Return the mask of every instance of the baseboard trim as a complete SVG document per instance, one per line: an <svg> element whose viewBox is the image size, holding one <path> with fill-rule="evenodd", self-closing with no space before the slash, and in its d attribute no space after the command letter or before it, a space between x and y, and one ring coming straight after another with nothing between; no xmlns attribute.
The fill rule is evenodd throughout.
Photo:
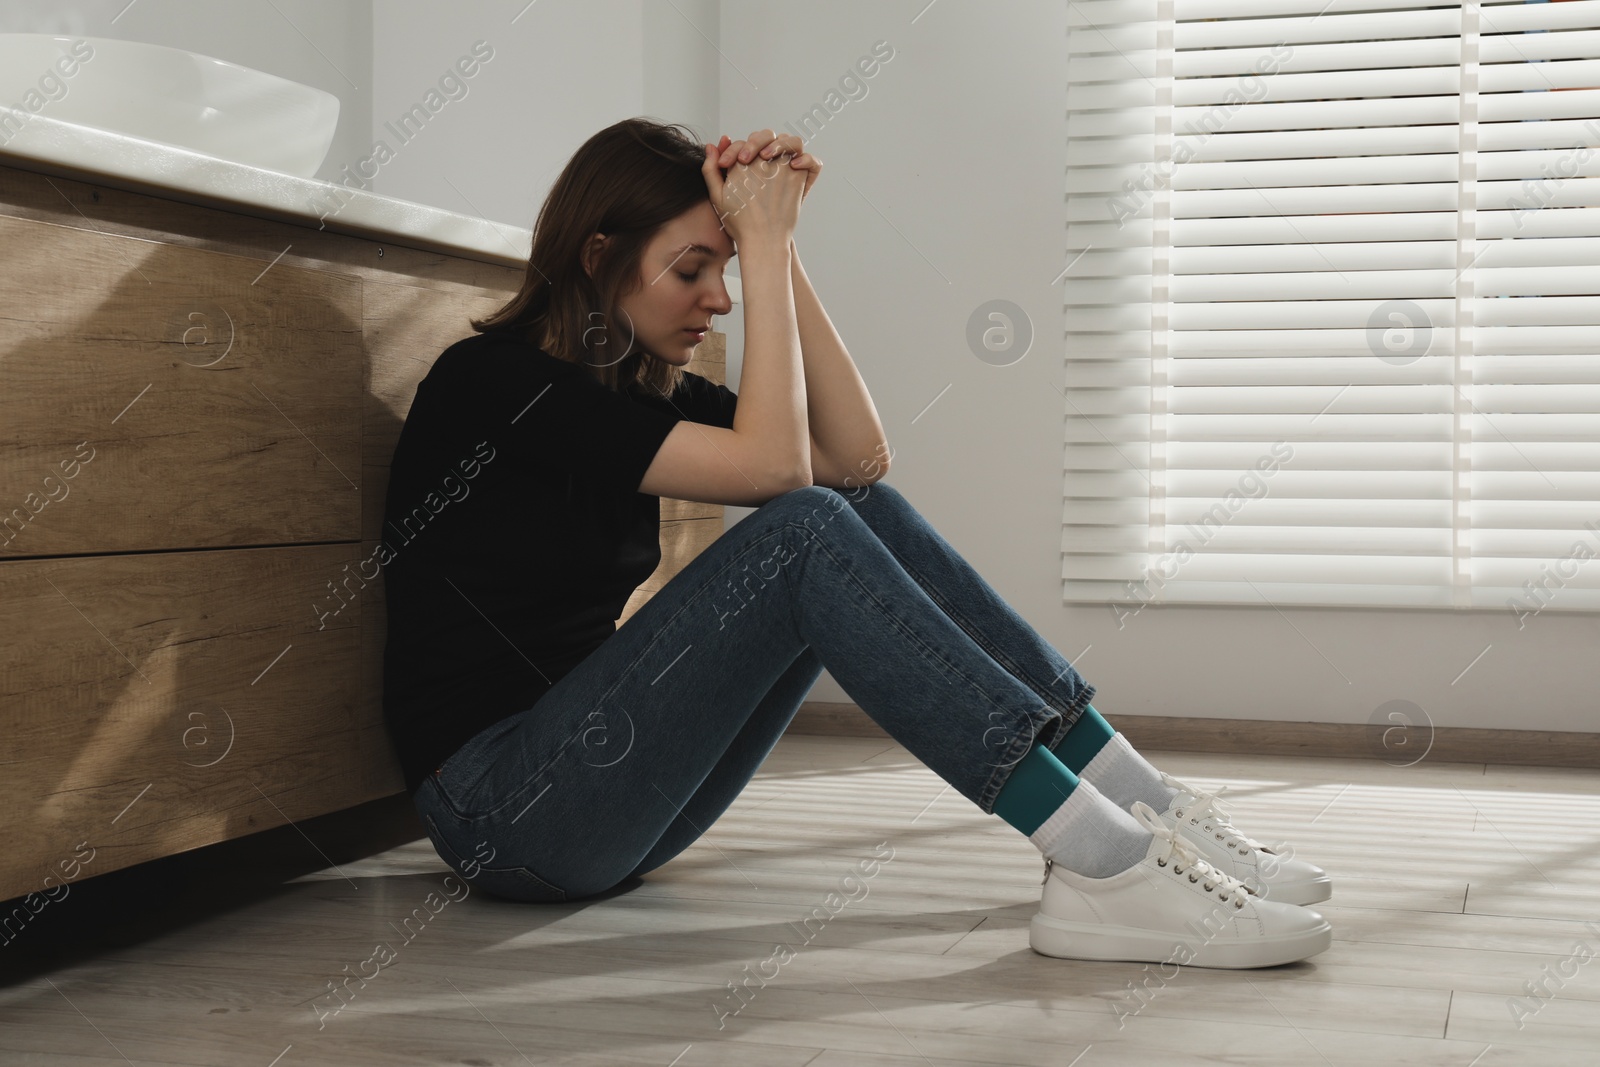
<svg viewBox="0 0 1600 1067"><path fill-rule="evenodd" d="M1151 750L1330 757L1368 759L1402 766L1422 760L1600 769L1600 733L1496 729L1407 727L1403 730L1378 724L1348 724L1135 715L1118 715L1110 720L1134 746ZM794 734L890 738L889 734L853 703L805 701L788 729Z"/></svg>

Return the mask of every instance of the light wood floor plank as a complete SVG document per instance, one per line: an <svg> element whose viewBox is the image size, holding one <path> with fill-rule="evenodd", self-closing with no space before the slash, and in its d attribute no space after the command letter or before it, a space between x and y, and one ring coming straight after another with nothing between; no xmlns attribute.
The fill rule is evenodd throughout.
<svg viewBox="0 0 1600 1067"><path fill-rule="evenodd" d="M170 890L196 912L96 952L70 944L82 902L70 898L39 916L41 937L2 950L18 976L0 983L0 1063L22 1065L267 1064L461 1064L483 1067L529 1063L869 1067L1041 1064L1093 1066L1154 1063L1499 1065L1593 1063L1600 1037L1600 964L1567 964L1571 977L1518 1028L1507 1003L1586 941L1600 952L1600 863L1589 828L1600 822L1600 772L1436 763L1401 768L1360 760L1149 753L1158 765L1207 789L1231 782L1223 801L1242 827L1266 841L1284 839L1334 875L1335 898L1318 907L1335 926L1335 946L1312 961L1258 972L1186 969L1156 986L1144 1007L1127 998L1141 966L1046 959L1026 946L1044 866L1026 839L946 786L899 745L878 739L787 736L737 803L692 848L633 887L589 901L526 906L474 894L449 904L406 940L394 927L449 873L424 837L287 871L274 849L221 889L205 873ZM895 849L848 905L818 922L825 899L881 841ZM329 982L358 971L381 940L396 956L343 1003L328 993ZM762 980L760 967L783 942L795 957ZM749 977L754 995L732 1000L727 984ZM269 891L240 894L255 876Z"/></svg>

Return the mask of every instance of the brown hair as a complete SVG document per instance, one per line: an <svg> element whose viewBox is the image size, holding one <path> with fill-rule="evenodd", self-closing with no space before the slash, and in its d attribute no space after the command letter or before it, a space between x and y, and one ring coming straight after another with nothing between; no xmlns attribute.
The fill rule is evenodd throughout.
<svg viewBox="0 0 1600 1067"><path fill-rule="evenodd" d="M640 285L640 260L644 248L666 223L710 198L702 170L705 147L686 127L634 116L593 134L572 156L553 185L538 214L526 273L520 290L510 302L489 316L471 321L474 330L505 332L542 348L546 332L551 337L550 354L582 365L603 385L621 391L640 385L668 395L682 382L682 367L656 359L639 347L620 359L621 346L633 344L633 332L625 316L617 315L617 300ZM596 232L610 238L594 253L590 271L583 267L584 252Z"/></svg>

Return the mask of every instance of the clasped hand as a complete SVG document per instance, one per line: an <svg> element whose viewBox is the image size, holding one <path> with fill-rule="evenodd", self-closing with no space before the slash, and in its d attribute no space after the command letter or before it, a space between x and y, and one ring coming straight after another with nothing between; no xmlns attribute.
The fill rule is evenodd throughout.
<svg viewBox="0 0 1600 1067"><path fill-rule="evenodd" d="M803 150L802 140L794 134L776 135L771 129L753 132L747 140L733 141L724 134L717 145L705 145L707 156L703 169L711 199L722 223L736 242L747 236L792 237L800 204L822 170L823 162Z"/></svg>

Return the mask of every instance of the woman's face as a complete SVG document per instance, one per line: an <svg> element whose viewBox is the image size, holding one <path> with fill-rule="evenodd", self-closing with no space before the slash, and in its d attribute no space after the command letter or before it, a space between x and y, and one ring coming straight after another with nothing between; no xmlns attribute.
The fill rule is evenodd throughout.
<svg viewBox="0 0 1600 1067"><path fill-rule="evenodd" d="M721 275L729 259L738 254L731 238L719 223L716 212L709 199L667 223L643 251L640 262L641 275L637 289L619 300L623 323L631 322L634 333L634 349L641 348L662 361L678 365L687 364L703 336L695 337L688 329L709 330L713 315L726 315L733 306Z"/></svg>

